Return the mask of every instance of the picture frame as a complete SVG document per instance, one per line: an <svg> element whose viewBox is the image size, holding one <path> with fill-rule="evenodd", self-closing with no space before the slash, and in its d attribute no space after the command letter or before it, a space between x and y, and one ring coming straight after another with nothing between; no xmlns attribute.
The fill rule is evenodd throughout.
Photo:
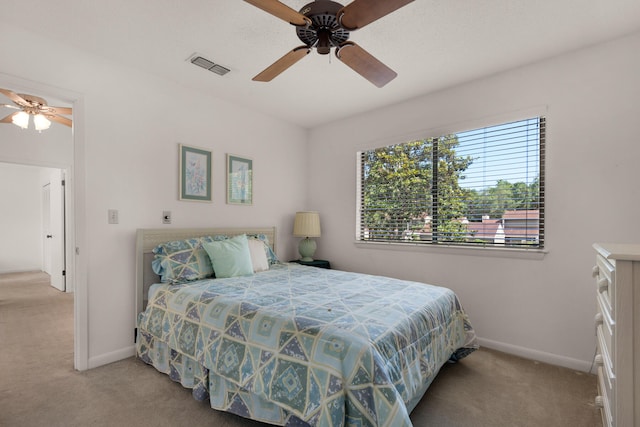
<svg viewBox="0 0 640 427"><path fill-rule="evenodd" d="M179 144L179 200L189 201L212 202L212 155L211 151L201 148Z"/></svg>
<svg viewBox="0 0 640 427"><path fill-rule="evenodd" d="M252 159L241 157L231 154L227 154L227 204L252 205L253 199L253 163Z"/></svg>

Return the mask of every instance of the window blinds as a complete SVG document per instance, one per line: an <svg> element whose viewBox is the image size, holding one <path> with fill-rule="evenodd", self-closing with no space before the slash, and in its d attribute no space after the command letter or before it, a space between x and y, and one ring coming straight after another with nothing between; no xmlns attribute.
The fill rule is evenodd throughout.
<svg viewBox="0 0 640 427"><path fill-rule="evenodd" d="M393 145L359 153L358 239L365 241L386 241L407 243L540 248L544 247L544 197L545 117L535 117L530 119Z"/></svg>

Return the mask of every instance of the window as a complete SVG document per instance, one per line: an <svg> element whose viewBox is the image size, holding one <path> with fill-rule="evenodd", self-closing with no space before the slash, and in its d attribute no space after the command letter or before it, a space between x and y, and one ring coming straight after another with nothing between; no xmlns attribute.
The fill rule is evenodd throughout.
<svg viewBox="0 0 640 427"><path fill-rule="evenodd" d="M536 117L520 121L397 144L358 153L359 161L358 240L367 241L493 247L544 248L544 187L545 117Z"/></svg>

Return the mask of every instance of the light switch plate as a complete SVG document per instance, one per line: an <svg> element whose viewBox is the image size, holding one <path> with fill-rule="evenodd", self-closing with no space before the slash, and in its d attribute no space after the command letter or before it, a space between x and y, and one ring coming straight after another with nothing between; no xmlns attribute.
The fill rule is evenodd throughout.
<svg viewBox="0 0 640 427"><path fill-rule="evenodd" d="M109 209L108 212L108 223L111 224L118 224L119 222L119 214L118 210L114 209Z"/></svg>
<svg viewBox="0 0 640 427"><path fill-rule="evenodd" d="M163 218L162 220L163 224L171 224L171 219L172 221L171 215L171 211L163 211Z"/></svg>

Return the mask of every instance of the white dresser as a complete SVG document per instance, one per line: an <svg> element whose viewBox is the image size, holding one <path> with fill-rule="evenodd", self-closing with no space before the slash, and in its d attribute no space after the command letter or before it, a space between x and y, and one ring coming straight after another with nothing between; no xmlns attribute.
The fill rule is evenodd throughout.
<svg viewBox="0 0 640 427"><path fill-rule="evenodd" d="M595 318L597 341L597 351L595 361L598 379L598 394L595 404L601 408L604 426L627 427L640 427L640 244L602 244L592 245L597 253L593 276L596 280L597 290L597 313Z"/></svg>

